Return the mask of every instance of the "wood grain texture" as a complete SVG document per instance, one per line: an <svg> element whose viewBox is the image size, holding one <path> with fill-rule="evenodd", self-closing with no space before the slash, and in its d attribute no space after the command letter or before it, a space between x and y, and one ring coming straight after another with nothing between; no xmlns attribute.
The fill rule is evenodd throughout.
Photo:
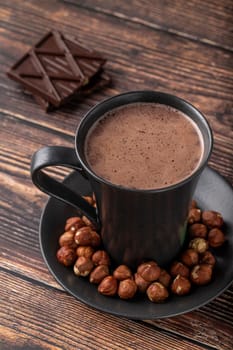
<svg viewBox="0 0 233 350"><path fill-rule="evenodd" d="M80 0L65 0L65 2L70 3L78 7L88 8L92 11L100 12L105 14L136 23L161 31L168 32L172 34L210 45L217 46L233 51L233 5L231 0L226 0L220 1L214 0L210 0L203 2L179 0L173 1L169 0L165 1L155 1L151 0L137 1L133 3L121 0L117 1L88 0L84 2Z"/></svg>
<svg viewBox="0 0 233 350"><path fill-rule="evenodd" d="M145 324L108 315L102 313L92 309L76 300L65 293L42 285L33 281L1 271L1 290L2 304L1 313L3 326L0 330L0 334L4 347L4 341L9 347L9 338L12 342L12 347L17 341L20 348L25 349L25 345L32 349L35 347L46 349L104 349L108 350L133 349L179 350L188 349L199 350L204 348L201 345L194 341L188 339L182 338L177 334L167 331L163 331L157 327L149 327ZM229 349L227 338L223 345L225 349ZM209 350L217 348L208 346ZM85 317L80 318L80 315L85 315ZM37 336L40 329L40 337Z"/></svg>
<svg viewBox="0 0 233 350"><path fill-rule="evenodd" d="M38 229L41 212L48 197L34 187L30 179L30 160L35 150L45 145L56 145L73 146L75 130L83 115L95 104L105 98L128 90L141 89L161 90L175 94L188 100L200 109L206 116L214 132L215 144L210 164L233 184L233 56L231 48L232 31L229 22L232 9L230 1L175 1L171 7L169 1L154 1L152 10L149 1L118 2L97 0L77 1L27 1L13 0L9 2L0 0L0 96L0 246L1 294L0 349L137 349L209 349L232 350L233 312L233 286L212 302L196 311L170 319L141 322L127 320L101 313L82 304L65 292L49 273L41 255L38 239ZM79 98L49 115L40 109L29 94L25 94L21 86L6 78L6 70L51 27L78 36L80 40L101 52L108 60L106 68L114 80L112 85L84 99ZM51 174L61 180L68 172L65 168L51 169ZM165 4L169 20L164 16Z"/></svg>

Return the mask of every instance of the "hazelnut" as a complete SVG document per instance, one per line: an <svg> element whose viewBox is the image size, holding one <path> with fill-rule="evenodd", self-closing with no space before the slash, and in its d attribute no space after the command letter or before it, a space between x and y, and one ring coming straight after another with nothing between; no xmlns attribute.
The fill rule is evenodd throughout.
<svg viewBox="0 0 233 350"><path fill-rule="evenodd" d="M202 222L210 228L216 227L220 228L223 224L223 219L222 215L218 212L214 211L203 211L202 216Z"/></svg>
<svg viewBox="0 0 233 350"><path fill-rule="evenodd" d="M99 234L95 231L92 231L92 235L91 246L95 247L96 248L100 246L101 242L101 238Z"/></svg>
<svg viewBox="0 0 233 350"><path fill-rule="evenodd" d="M198 253L193 249L190 248L186 250L181 254L181 259L182 263L189 267L197 264L199 259Z"/></svg>
<svg viewBox="0 0 233 350"><path fill-rule="evenodd" d="M81 197L87 201L89 205L93 206L94 202L93 198L90 196L83 196Z"/></svg>
<svg viewBox="0 0 233 350"><path fill-rule="evenodd" d="M129 299L133 298L136 293L137 290L137 286L135 282L131 279L124 279L119 282L118 293L119 297L122 299Z"/></svg>
<svg viewBox="0 0 233 350"><path fill-rule="evenodd" d="M114 276L107 276L101 281L98 287L98 292L104 295L108 296L112 296L116 294L117 293L118 283Z"/></svg>
<svg viewBox="0 0 233 350"><path fill-rule="evenodd" d="M188 277L189 275L189 270L187 266L185 266L182 262L178 262L176 261L174 262L173 262L171 266L170 271L171 276L176 277L178 275L185 277Z"/></svg>
<svg viewBox="0 0 233 350"><path fill-rule="evenodd" d="M201 219L201 210L197 208L193 208L189 210L188 217L188 223L191 224L196 223L194 222L199 222Z"/></svg>
<svg viewBox="0 0 233 350"><path fill-rule="evenodd" d="M76 244L85 246L89 246L96 247L100 245L101 240L99 235L89 227L87 226L83 226L85 227L82 227L76 231L74 239L75 239Z"/></svg>
<svg viewBox="0 0 233 350"><path fill-rule="evenodd" d="M132 273L128 266L124 265L121 265L119 266L114 270L113 275L117 280L121 280L128 279L132 277Z"/></svg>
<svg viewBox="0 0 233 350"><path fill-rule="evenodd" d="M76 253L78 257L83 256L87 258L91 258L94 252L95 251L93 247L89 246L78 246L76 250Z"/></svg>
<svg viewBox="0 0 233 350"><path fill-rule="evenodd" d="M89 275L92 270L94 266L94 265L91 259L87 258L83 256L80 257L79 256L75 263L73 268L74 272L76 275L85 277Z"/></svg>
<svg viewBox="0 0 233 350"><path fill-rule="evenodd" d="M190 204L190 209L197 208L197 204L196 200L192 200Z"/></svg>
<svg viewBox="0 0 233 350"><path fill-rule="evenodd" d="M84 226L76 231L75 236L74 238L76 243L80 245L90 245L92 240L92 229L90 227Z"/></svg>
<svg viewBox="0 0 233 350"><path fill-rule="evenodd" d="M191 238L197 238L195 237L205 238L207 237L208 229L207 231L207 226L201 223L195 223L191 225L188 230Z"/></svg>
<svg viewBox="0 0 233 350"><path fill-rule="evenodd" d="M146 281L152 282L158 279L160 275L160 268L155 261L151 261L143 263L137 267L137 273L141 275Z"/></svg>
<svg viewBox="0 0 233 350"><path fill-rule="evenodd" d="M208 243L205 239L201 238L194 238L194 239L190 241L189 245L189 249L190 248L194 249L197 253L204 253L208 248Z"/></svg>
<svg viewBox="0 0 233 350"><path fill-rule="evenodd" d="M158 283L159 282L166 287L168 287L171 281L171 277L169 273L166 270L162 269L161 270L160 275L158 279Z"/></svg>
<svg viewBox="0 0 233 350"><path fill-rule="evenodd" d="M93 192L92 196L93 202L93 207L96 208L97 207L95 194Z"/></svg>
<svg viewBox="0 0 233 350"><path fill-rule="evenodd" d="M59 238L59 243L60 247L64 246L68 246L72 248L76 248L77 246L77 245L74 240L74 232L70 231L66 231L68 232L64 232Z"/></svg>
<svg viewBox="0 0 233 350"><path fill-rule="evenodd" d="M85 224L81 218L79 217L71 217L66 220L65 231L72 231L74 232L80 228L84 226L85 226Z"/></svg>
<svg viewBox="0 0 233 350"><path fill-rule="evenodd" d="M96 229L96 227L94 223L85 216L82 216L82 219L86 226L88 226L93 230L95 231Z"/></svg>
<svg viewBox="0 0 233 350"><path fill-rule="evenodd" d="M95 248L99 247L101 243L101 239L99 234L95 231L92 231L92 235L91 246Z"/></svg>
<svg viewBox="0 0 233 350"><path fill-rule="evenodd" d="M150 284L150 282L146 281L140 274L136 273L134 275L134 280L137 286L139 291L142 293L146 292L147 289Z"/></svg>
<svg viewBox="0 0 233 350"><path fill-rule="evenodd" d="M72 266L75 261L76 257L76 253L74 249L68 246L63 246L57 251L56 256L59 262L65 266Z"/></svg>
<svg viewBox="0 0 233 350"><path fill-rule="evenodd" d="M152 284L151 283L146 292L148 297L150 301L155 302L162 302L168 298L169 294L167 289L164 285L159 282L155 282L153 283Z"/></svg>
<svg viewBox="0 0 233 350"><path fill-rule="evenodd" d="M204 285L210 282L211 281L213 268L212 265L206 264L201 264L194 266L190 274L190 278L192 283L199 285Z"/></svg>
<svg viewBox="0 0 233 350"><path fill-rule="evenodd" d="M208 236L208 242L211 247L215 248L219 247L224 243L225 239L224 233L218 228L214 228L210 230Z"/></svg>
<svg viewBox="0 0 233 350"><path fill-rule="evenodd" d="M98 284L107 276L109 275L109 267L106 265L100 265L96 267L95 267L93 271L90 274L89 280L91 283Z"/></svg>
<svg viewBox="0 0 233 350"><path fill-rule="evenodd" d="M103 250L99 250L95 252L92 257L92 262L93 260L94 265L110 265L110 260L109 256L107 252Z"/></svg>
<svg viewBox="0 0 233 350"><path fill-rule="evenodd" d="M200 263L203 264L208 264L214 266L216 262L216 260L213 254L210 251L206 251L202 254L200 254Z"/></svg>
<svg viewBox="0 0 233 350"><path fill-rule="evenodd" d="M191 289L191 284L189 280L185 277L178 275L173 281L171 286L171 290L174 294L179 295L185 295L189 293Z"/></svg>

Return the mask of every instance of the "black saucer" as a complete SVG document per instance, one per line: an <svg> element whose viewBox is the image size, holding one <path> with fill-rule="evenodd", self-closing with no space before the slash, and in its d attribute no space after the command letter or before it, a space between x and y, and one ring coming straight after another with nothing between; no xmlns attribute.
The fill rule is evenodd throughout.
<svg viewBox="0 0 233 350"><path fill-rule="evenodd" d="M155 304L151 302L145 297L139 297L129 301L120 300L118 298L106 297L99 294L96 286L89 283L88 279L79 278L75 276L71 268L67 268L58 263L56 256L56 251L58 248L58 237L62 233L65 221L70 216L77 214L75 209L53 198L49 199L42 214L40 226L40 246L45 261L50 271L58 282L62 285L65 290L81 301L97 309L120 316L127 317L133 319L152 319L169 317L185 313L195 309L209 302L223 292L233 282L233 265L232 261L233 253L233 189L218 173L206 167L200 179L194 196L201 208L219 211L222 213L226 224L226 234L227 240L222 247L216 250L217 262L213 280L209 285L196 288L190 295L181 297L172 296L163 304ZM91 192L89 183L76 172L72 172L64 181L73 189L77 189L80 194L85 195Z"/></svg>

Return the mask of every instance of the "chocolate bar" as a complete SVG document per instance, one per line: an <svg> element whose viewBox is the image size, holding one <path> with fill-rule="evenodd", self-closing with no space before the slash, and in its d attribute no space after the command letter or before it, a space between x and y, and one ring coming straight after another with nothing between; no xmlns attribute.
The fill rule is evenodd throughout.
<svg viewBox="0 0 233 350"><path fill-rule="evenodd" d="M90 81L89 84L86 85L81 88L80 93L82 95L88 95L102 88L110 85L111 81L110 75L106 74L102 69L99 73L94 76L93 77Z"/></svg>
<svg viewBox="0 0 233 350"><path fill-rule="evenodd" d="M90 80L89 84L86 85L82 87L81 88L80 90L75 93L77 94L72 95L72 99L76 99L74 98L78 96L80 97L87 96L94 92L99 90L100 89L110 85L111 81L111 77L104 72L102 70L101 72L97 74ZM56 107L54 106L43 98L37 95L33 96L36 102L47 112L53 111Z"/></svg>
<svg viewBox="0 0 233 350"><path fill-rule="evenodd" d="M36 99L42 103L47 105L46 110L50 105L58 107L62 105L84 86L88 85L89 81L101 70L106 61L102 56L95 51L85 47L76 40L62 34L62 33L53 30L48 33L32 48L9 70L8 75L11 79L21 83L24 87L34 95Z"/></svg>

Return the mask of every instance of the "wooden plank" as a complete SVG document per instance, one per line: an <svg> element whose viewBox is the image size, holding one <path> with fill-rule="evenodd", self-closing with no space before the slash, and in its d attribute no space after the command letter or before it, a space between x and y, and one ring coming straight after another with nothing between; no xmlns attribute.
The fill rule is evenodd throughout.
<svg viewBox="0 0 233 350"><path fill-rule="evenodd" d="M184 315L164 320L152 321L145 321L163 329L167 329L175 333L182 334L186 337L204 342L218 349L232 349L233 337L233 327L232 316L229 317L228 312L233 313L232 307L233 285L228 291L211 303L194 312L188 313ZM214 311L214 317L211 317L211 310ZM219 317L215 317L217 316L216 308L218 311Z"/></svg>
<svg viewBox="0 0 233 350"><path fill-rule="evenodd" d="M196 342L190 341L182 338L178 335L162 331L158 328L151 327L145 324L109 315L93 309L79 302L67 294L52 288L47 288L30 280L24 279L4 271L0 271L1 283L0 289L2 302L0 335L3 343L7 344L7 349L16 348L21 344L21 348L32 347L47 349L70 349L98 349L107 350L134 349L146 350L150 349L163 350L176 350L189 349L198 350L207 348ZM227 349L227 342L224 343L224 349ZM209 350L218 348L216 347L208 347Z"/></svg>
<svg viewBox="0 0 233 350"><path fill-rule="evenodd" d="M69 146L70 142L60 133L55 132L51 133L49 129L41 128L39 135L36 124L18 119L10 118L5 115L1 119L5 127L0 129L0 137L3 146L0 150L0 178L1 188L0 211L1 221L0 244L1 248L0 265L6 271L13 272L18 276L31 279L33 283L40 283L44 288L53 286L57 290L63 290L49 272L42 258L39 247L38 236L39 218L47 197L34 187L30 180L29 175L30 156L32 152L49 139L52 144L64 144ZM161 330L165 330L177 334L181 334L187 338L213 346L217 343L230 350L228 341L232 331L233 321L233 310L231 306L233 302L233 286L212 302L199 310L186 315L159 321L149 321L151 325ZM60 179L67 173L64 169L57 169L53 174ZM17 138L12 142L14 135L17 129ZM205 332L202 331L204 326Z"/></svg>
<svg viewBox="0 0 233 350"><path fill-rule="evenodd" d="M199 41L209 45L218 46L233 51L233 36L232 32L233 26L232 22L233 14L233 5L231 0L225 0L221 1L213 0L209 0L204 2L199 0L191 0L187 2L186 0L168 1L153 1L149 0L141 1L134 1L133 6L131 2L120 0L116 2L114 1L88 0L84 2L80 0L65 0L66 3L72 4L78 8L83 7L87 8L93 12L99 12L135 23L139 23L156 30L168 32L181 37L189 38L190 40Z"/></svg>
<svg viewBox="0 0 233 350"><path fill-rule="evenodd" d="M1 141L0 152L0 178L1 188L0 209L1 225L2 227L0 235L1 252L0 256L1 264L13 271L17 271L23 274L26 268L28 276L35 278L35 267L36 265L40 276L45 283L58 286L54 279L49 275L44 263L41 258L41 254L39 248L38 236L39 222L42 208L48 197L37 189L32 183L30 176L30 164L32 153L47 143L48 141L55 145L60 145L71 146L73 142L69 141L70 137L66 135L62 136L55 131L46 131L40 132L39 128L26 123L21 123L16 120L6 116L1 116L1 120L0 137ZM60 180L71 171L63 168L57 168L51 172L53 176ZM17 243L17 250L15 246Z"/></svg>

